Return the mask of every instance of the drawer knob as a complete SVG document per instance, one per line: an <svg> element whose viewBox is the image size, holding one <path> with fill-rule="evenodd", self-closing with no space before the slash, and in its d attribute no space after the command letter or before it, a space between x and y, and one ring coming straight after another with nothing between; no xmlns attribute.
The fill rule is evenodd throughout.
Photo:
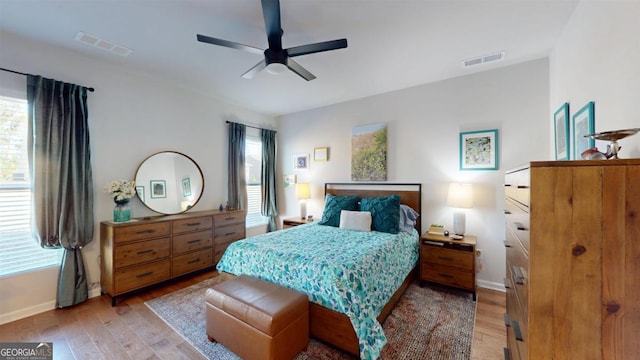
<svg viewBox="0 0 640 360"><path fill-rule="evenodd" d="M197 263L200 261L200 258L199 258L192 260L188 262L188 264L192 264Z"/></svg>
<svg viewBox="0 0 640 360"><path fill-rule="evenodd" d="M188 244L192 244L201 242L201 239L194 239L196 240L192 240L188 241Z"/></svg>
<svg viewBox="0 0 640 360"><path fill-rule="evenodd" d="M448 274L439 273L439 277L440 276L444 278L449 278L449 279L453 278L453 276Z"/></svg>
<svg viewBox="0 0 640 360"><path fill-rule="evenodd" d="M155 230L149 229L147 230L145 230L137 231L136 234L150 234L155 232Z"/></svg>
<svg viewBox="0 0 640 360"><path fill-rule="evenodd" d="M523 339L519 324L519 323L517 320L513 320L512 322L512 326L514 330L515 337L517 341L523 341Z"/></svg>
<svg viewBox="0 0 640 360"><path fill-rule="evenodd" d="M148 253L152 253L153 251L153 249L149 249L147 250L139 251L138 250L137 255L140 255Z"/></svg>
<svg viewBox="0 0 640 360"><path fill-rule="evenodd" d="M514 224L517 230L522 231L523 231L527 230L523 224L519 222L514 222Z"/></svg>
<svg viewBox="0 0 640 360"><path fill-rule="evenodd" d="M447 261L452 261L454 260L450 257L440 256L438 256L439 259Z"/></svg>
<svg viewBox="0 0 640 360"><path fill-rule="evenodd" d="M508 313L504 313L503 317L505 326L508 327L512 326L511 325L511 323Z"/></svg>
<svg viewBox="0 0 640 360"><path fill-rule="evenodd" d="M509 279L505 277L503 280L504 280L504 285L506 289L510 289L511 287L511 285Z"/></svg>
<svg viewBox="0 0 640 360"><path fill-rule="evenodd" d="M225 220L230 221L236 219L233 217L229 217L225 218Z"/></svg>
<svg viewBox="0 0 640 360"><path fill-rule="evenodd" d="M231 233L226 233L225 236L229 236L235 234L235 232L229 232Z"/></svg>

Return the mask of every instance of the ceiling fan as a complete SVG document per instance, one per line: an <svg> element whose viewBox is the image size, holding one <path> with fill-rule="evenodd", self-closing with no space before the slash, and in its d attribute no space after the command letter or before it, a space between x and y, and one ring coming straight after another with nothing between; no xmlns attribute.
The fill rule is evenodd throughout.
<svg viewBox="0 0 640 360"><path fill-rule="evenodd" d="M292 57L339 49L347 47L347 39L341 39L323 42L291 47L287 49L282 49L282 38L283 32L281 25L280 5L279 0L261 0L268 42L269 47L265 50L239 43L197 34L197 40L205 43L227 47L264 55L264 59L243 74L242 78L252 78L266 67L269 72L275 73L279 73L287 69L287 68L308 81L315 79L316 77L292 59Z"/></svg>

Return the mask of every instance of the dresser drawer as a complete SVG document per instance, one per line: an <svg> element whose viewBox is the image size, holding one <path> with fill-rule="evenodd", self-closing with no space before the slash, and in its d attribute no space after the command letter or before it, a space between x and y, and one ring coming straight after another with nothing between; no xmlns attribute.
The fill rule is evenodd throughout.
<svg viewBox="0 0 640 360"><path fill-rule="evenodd" d="M530 203L530 171L528 167L520 170L511 172L505 174L505 195L526 206L529 207Z"/></svg>
<svg viewBox="0 0 640 360"><path fill-rule="evenodd" d="M437 264L454 267L465 270L472 270L475 261L473 252L465 252L447 249L438 246L426 245L422 245L420 257L422 261L425 261L429 263Z"/></svg>
<svg viewBox="0 0 640 360"><path fill-rule="evenodd" d="M178 276L201 269L208 267L213 265L212 249L206 249L191 253L174 257L172 264L172 276Z"/></svg>
<svg viewBox="0 0 640 360"><path fill-rule="evenodd" d="M169 257L170 253L170 238L165 238L143 241L122 245L115 247L114 256L114 264L115 268L121 268L127 266Z"/></svg>
<svg viewBox="0 0 640 360"><path fill-rule="evenodd" d="M216 228L223 226L240 223L244 224L246 215L244 211L239 211L237 212L231 212L218 214L214 215L214 220Z"/></svg>
<svg viewBox="0 0 640 360"><path fill-rule="evenodd" d="M505 219L506 227L512 229L514 235L520 242L524 248L527 254L530 246L530 214L526 211L524 207L518 204L514 201L510 199L505 199Z"/></svg>
<svg viewBox="0 0 640 360"><path fill-rule="evenodd" d="M173 221L173 233L176 234L193 231L196 231L210 229L213 227L213 220L211 216L205 216L203 217L197 217L181 220L177 220Z"/></svg>
<svg viewBox="0 0 640 360"><path fill-rule="evenodd" d="M517 241L509 239L514 237L511 230L508 228L506 229L507 241L512 245L506 248L506 261L507 267L506 271L510 285L516 294L522 309L522 316L526 317L528 313L528 302L529 280L529 265L528 258L525 254L523 249Z"/></svg>
<svg viewBox="0 0 640 360"><path fill-rule="evenodd" d="M227 243L244 238L246 229L244 223L241 223L229 226L221 227L216 226L214 236L215 245Z"/></svg>
<svg viewBox="0 0 640 360"><path fill-rule="evenodd" d="M171 224L168 220L164 222L157 222L138 225L134 225L123 227L114 227L114 233L113 240L115 244L147 239L156 237L169 236L171 231Z"/></svg>
<svg viewBox="0 0 640 360"><path fill-rule="evenodd" d="M144 287L170 278L170 259L163 260L154 262L130 267L118 270L115 271L115 293L111 296L121 294L126 292Z"/></svg>
<svg viewBox="0 0 640 360"><path fill-rule="evenodd" d="M173 236L173 245L172 250L174 255L192 251L195 250L205 248L211 248L213 244L212 235L212 230L204 230L206 231L201 231L177 235Z"/></svg>
<svg viewBox="0 0 640 360"><path fill-rule="evenodd" d="M470 290L475 290L474 285L474 275L470 272L457 269L446 266L425 262L422 260L420 268L420 279L458 287Z"/></svg>

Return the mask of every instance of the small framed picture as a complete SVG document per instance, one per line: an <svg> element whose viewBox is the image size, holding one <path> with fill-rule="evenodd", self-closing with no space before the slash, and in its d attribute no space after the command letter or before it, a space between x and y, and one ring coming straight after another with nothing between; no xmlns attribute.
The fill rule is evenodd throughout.
<svg viewBox="0 0 640 360"><path fill-rule="evenodd" d="M187 197L192 195L191 189L190 178L187 177L182 179L182 187L183 197Z"/></svg>
<svg viewBox="0 0 640 360"><path fill-rule="evenodd" d="M328 152L329 148L327 147L318 147L314 148L314 161L328 161L329 159Z"/></svg>
<svg viewBox="0 0 640 360"><path fill-rule="evenodd" d="M569 112L569 103L564 103L554 114L555 148L555 156L556 160L569 160Z"/></svg>
<svg viewBox="0 0 640 360"><path fill-rule="evenodd" d="M297 181L297 176L294 174L290 174L288 175L284 175L284 187L287 187L295 185Z"/></svg>
<svg viewBox="0 0 640 360"><path fill-rule="evenodd" d="M153 198L166 198L166 181L164 180L151 180L150 183L151 194L150 197Z"/></svg>
<svg viewBox="0 0 640 360"><path fill-rule="evenodd" d="M294 169L297 170L308 170L309 168L309 154L306 154L302 155L298 155L294 156Z"/></svg>
<svg viewBox="0 0 640 360"><path fill-rule="evenodd" d="M489 130L465 132L460 133L460 170L498 170L498 129Z"/></svg>
<svg viewBox="0 0 640 360"><path fill-rule="evenodd" d="M139 198L142 202L145 202L145 193L144 186L136 186L136 192Z"/></svg>
<svg viewBox="0 0 640 360"><path fill-rule="evenodd" d="M577 160L582 158L581 154L586 150L595 147L595 139L586 137L584 135L593 134L595 125L594 116L594 102L589 102L574 114L572 118L573 148L573 159Z"/></svg>

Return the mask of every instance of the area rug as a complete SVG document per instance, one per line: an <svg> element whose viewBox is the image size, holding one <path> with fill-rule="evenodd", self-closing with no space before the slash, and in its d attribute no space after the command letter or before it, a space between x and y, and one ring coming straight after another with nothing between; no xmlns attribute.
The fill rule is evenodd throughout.
<svg viewBox="0 0 640 360"><path fill-rule="evenodd" d="M476 304L469 293L432 285L421 287L416 283L411 284L383 325L384 330L388 340L380 355L380 359L407 360L423 359L436 360L467 360L471 358L471 350L475 317ZM208 342L205 326L205 291L219 282L219 276L194 285L146 302L145 304L172 328L209 359L224 360L236 360L241 359L220 344ZM296 360L331 360L354 359L354 357L318 341L312 339L307 350L297 355Z"/></svg>

